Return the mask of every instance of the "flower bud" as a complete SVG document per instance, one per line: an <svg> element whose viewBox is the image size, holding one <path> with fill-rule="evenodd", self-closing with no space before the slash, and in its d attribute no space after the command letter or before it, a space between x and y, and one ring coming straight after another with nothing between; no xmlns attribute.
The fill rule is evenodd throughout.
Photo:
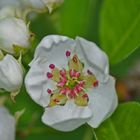
<svg viewBox="0 0 140 140"><path fill-rule="evenodd" d="M23 4L24 5L30 9L32 9L36 11L43 12L49 10L47 11L52 12L53 8L54 9L63 3L64 0L22 0Z"/></svg>
<svg viewBox="0 0 140 140"><path fill-rule="evenodd" d="M23 13L23 12L20 7L16 6L18 7L14 6L9 5L11 6L6 6L0 9L0 19L11 17L15 17L23 19L25 19L25 18L22 13Z"/></svg>
<svg viewBox="0 0 140 140"><path fill-rule="evenodd" d="M3 59L3 60L0 61L0 89L3 89L9 92L15 92L19 90L20 90L21 87L23 82L23 71L21 66L18 62L14 57L10 55L6 55Z"/></svg>
<svg viewBox="0 0 140 140"><path fill-rule="evenodd" d="M9 17L11 18L5 18L0 20L0 49L6 52L13 54L17 53L17 50L22 50L22 51L27 49L29 45L30 37L31 37L30 34L28 27L23 20L13 17Z"/></svg>

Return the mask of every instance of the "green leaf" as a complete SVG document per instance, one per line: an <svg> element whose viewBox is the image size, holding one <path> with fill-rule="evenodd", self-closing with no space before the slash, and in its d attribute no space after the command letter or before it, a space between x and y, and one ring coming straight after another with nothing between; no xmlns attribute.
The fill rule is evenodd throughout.
<svg viewBox="0 0 140 140"><path fill-rule="evenodd" d="M22 135L24 134L18 136L16 140L83 140L83 136L84 138L86 134L87 135L86 129L88 128L84 126L83 126L79 128L74 131L70 132L63 132L57 131L47 128L47 125L46 127L45 125L43 130L41 129L43 128L39 129L34 128L34 130L32 130L30 134L26 135ZM88 134L91 135L89 138L92 136L92 133L90 133L90 130ZM84 139L87 140L92 140L90 139ZM43 131L43 133L41 132Z"/></svg>
<svg viewBox="0 0 140 140"><path fill-rule="evenodd" d="M128 102L130 103L126 103L119 105L119 106L115 113L98 128L94 130L97 136L98 140L139 140L140 138L140 104L135 102Z"/></svg>
<svg viewBox="0 0 140 140"><path fill-rule="evenodd" d="M140 13L139 9L140 5L140 1L138 0L105 0L102 6L102 8L100 18L100 39L101 47L108 53L110 60L111 63L116 63L120 61L126 57L133 52L136 48L140 46L140 41L139 37L140 31L139 25L140 21Z"/></svg>
<svg viewBox="0 0 140 140"><path fill-rule="evenodd" d="M58 33L69 36L74 38L77 36L81 36L91 40L93 40L97 42L98 38L97 37L97 31L99 12L97 11L99 11L101 3L102 0L65 0L63 5L58 9L58 12L54 12L52 16L52 19L55 26L58 32Z"/></svg>

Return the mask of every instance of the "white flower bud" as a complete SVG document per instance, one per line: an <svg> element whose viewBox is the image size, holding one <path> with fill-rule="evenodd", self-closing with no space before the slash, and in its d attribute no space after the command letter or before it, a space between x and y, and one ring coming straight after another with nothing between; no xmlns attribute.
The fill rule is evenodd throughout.
<svg viewBox="0 0 140 140"><path fill-rule="evenodd" d="M24 19L26 17L23 16L23 12L20 7L16 6L4 6L4 7L0 9L0 19L11 17L16 17Z"/></svg>
<svg viewBox="0 0 140 140"><path fill-rule="evenodd" d="M15 121L14 117L10 114L6 108L2 107L0 107L0 140L15 140Z"/></svg>
<svg viewBox="0 0 140 140"><path fill-rule="evenodd" d="M17 52L15 52L17 47L22 49L26 49L29 46L30 34L28 27L23 20L12 17L8 18L5 18L0 20L0 49L7 52L13 54Z"/></svg>
<svg viewBox="0 0 140 140"><path fill-rule="evenodd" d="M3 89L9 92L14 92L18 91L21 87L23 82L23 71L21 66L18 62L14 57L10 55L6 55L3 59L3 60L0 61L0 89Z"/></svg>
<svg viewBox="0 0 140 140"><path fill-rule="evenodd" d="M50 12L52 12L53 8L54 9L63 3L64 0L22 0L23 4L29 8L37 11L41 11L40 12L48 10Z"/></svg>

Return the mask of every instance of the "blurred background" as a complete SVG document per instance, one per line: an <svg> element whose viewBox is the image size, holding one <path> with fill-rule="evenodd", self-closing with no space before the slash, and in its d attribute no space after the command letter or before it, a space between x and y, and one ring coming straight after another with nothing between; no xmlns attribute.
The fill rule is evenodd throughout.
<svg viewBox="0 0 140 140"><path fill-rule="evenodd" d="M124 102L132 100L140 101L140 48L138 48L138 34L133 26L137 26L135 22L131 24L131 22L137 20L137 14L139 14L139 8L140 4L138 5L136 0L129 0L129 5L127 0L111 0L65 0L64 4L50 14L46 13L37 15L33 13L28 17L32 19L30 26L31 31L35 34L35 39L30 50L28 54L23 57L23 62L27 71L28 69L28 63L32 60L35 48L42 38L47 35L52 34L59 34L68 36L74 38L77 36L80 36L97 43L109 56L111 65L110 66L110 73L115 77L117 81L116 86L119 99L120 102ZM94 140L94 137L89 127L85 125L76 130L72 132L64 133L54 130L42 124L41 120L41 116L43 112L43 109L33 102L26 92L24 86L21 92L16 98L16 104L13 104L10 100L5 104L14 112L15 112L24 108L26 109L17 126L17 140L65 140L65 139L69 140L73 139L82 140ZM129 33L133 30L132 34ZM136 43L133 42L134 39ZM127 55L131 53L131 55Z"/></svg>

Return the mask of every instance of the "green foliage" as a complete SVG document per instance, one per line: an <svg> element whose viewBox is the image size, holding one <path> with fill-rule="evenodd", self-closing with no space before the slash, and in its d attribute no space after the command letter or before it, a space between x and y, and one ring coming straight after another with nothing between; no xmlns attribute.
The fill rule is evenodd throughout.
<svg viewBox="0 0 140 140"><path fill-rule="evenodd" d="M116 63L120 61L126 57L134 51L140 44L140 40L138 39L140 32L139 24L140 22L140 14L139 9L140 5L140 1L136 0L105 0L102 6L100 20L100 39L101 47L106 51L110 58L110 62L112 63Z"/></svg>
<svg viewBox="0 0 140 140"><path fill-rule="evenodd" d="M98 27L99 13L100 7L102 0L72 0L74 1L69 0L65 0L63 5L58 9L51 14L51 15L46 14L41 15L33 22L31 24L32 31L36 33L38 35L35 37L39 37L39 41L40 39L40 38L47 34L59 34L64 35L75 38L77 36L82 36L90 40L92 40L96 42L98 42Z"/></svg>
<svg viewBox="0 0 140 140"><path fill-rule="evenodd" d="M115 113L107 120L97 129L95 130L98 140L139 140L140 136L140 131L139 133L140 127L140 104L138 103L132 102L128 102L130 103L126 103L119 105L119 106Z"/></svg>

